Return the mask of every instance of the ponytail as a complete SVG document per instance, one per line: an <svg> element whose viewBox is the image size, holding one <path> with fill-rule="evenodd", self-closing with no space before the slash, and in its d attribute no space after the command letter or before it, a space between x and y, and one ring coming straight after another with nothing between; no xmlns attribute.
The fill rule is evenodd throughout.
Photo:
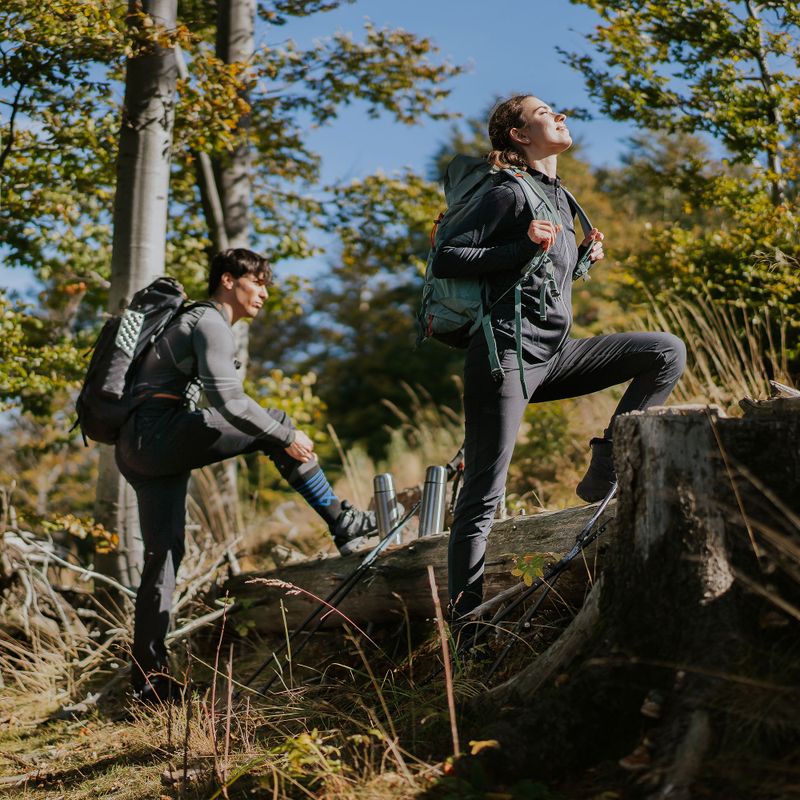
<svg viewBox="0 0 800 800"><path fill-rule="evenodd" d="M525 170L528 165L521 154L515 149L510 148L502 150L492 150L485 156L490 165L498 169L503 169L509 167L517 167Z"/></svg>
<svg viewBox="0 0 800 800"><path fill-rule="evenodd" d="M493 149L487 154L486 159L493 167L498 168L516 167L524 169L528 166L521 151L517 148L510 135L511 129L523 126L521 114L523 101L532 95L524 94L514 96L496 105L489 118L488 131L491 144Z"/></svg>

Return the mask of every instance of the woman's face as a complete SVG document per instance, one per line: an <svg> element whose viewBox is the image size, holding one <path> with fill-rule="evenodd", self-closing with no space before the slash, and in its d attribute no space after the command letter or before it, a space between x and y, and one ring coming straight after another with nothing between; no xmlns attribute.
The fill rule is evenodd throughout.
<svg viewBox="0 0 800 800"><path fill-rule="evenodd" d="M523 101L521 110L522 126L512 129L511 134L514 139L524 146L533 148L544 155L556 155L568 149L572 143L571 135L565 123L566 118L564 114L554 112L548 105L538 98L530 96Z"/></svg>

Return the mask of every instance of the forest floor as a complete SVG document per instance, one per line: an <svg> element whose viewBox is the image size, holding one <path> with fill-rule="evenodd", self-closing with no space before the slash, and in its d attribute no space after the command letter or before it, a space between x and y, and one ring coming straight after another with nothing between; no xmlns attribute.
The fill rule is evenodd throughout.
<svg viewBox="0 0 800 800"><path fill-rule="evenodd" d="M488 781L479 769L465 772L454 767L454 745L444 677L438 670L440 643L430 622L414 629L377 632L370 640L343 633L322 633L268 694L243 692L236 698L237 682L250 675L268 650L239 639L221 649L208 640L206 651L192 656L192 679L198 687L183 702L155 707L134 704L121 682L89 711L64 714L65 697L51 691L32 692L8 684L0 693L0 797L31 800L85 800L104 797L125 800L269 797L280 798L481 798L525 800L623 800L633 779L616 764L606 764L557 786L530 778L509 785ZM452 689L459 705L480 693L487 659L479 655L457 661ZM534 629L530 643L535 648L545 647L565 621L554 611ZM507 677L530 658L530 649L520 645L494 683ZM210 686L210 665L222 649L232 656L231 681L226 658L219 661L217 686ZM461 752L476 752L492 742L461 742ZM269 669L253 685L261 687Z"/></svg>

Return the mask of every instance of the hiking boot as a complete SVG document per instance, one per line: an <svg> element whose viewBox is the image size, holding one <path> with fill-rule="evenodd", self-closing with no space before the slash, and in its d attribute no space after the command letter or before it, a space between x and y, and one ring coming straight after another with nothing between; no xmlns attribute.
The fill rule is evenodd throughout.
<svg viewBox="0 0 800 800"><path fill-rule="evenodd" d="M347 501L343 501L341 511L331 532L336 546L340 554L344 556L356 551L367 545L369 537L377 533L377 526L375 513L362 511L354 507Z"/></svg>
<svg viewBox="0 0 800 800"><path fill-rule="evenodd" d="M640 713L644 716L651 719L660 719L662 714L662 707L664 702L664 698L662 694L656 690L651 690L645 698L640 708Z"/></svg>
<svg viewBox="0 0 800 800"><path fill-rule="evenodd" d="M619 766L628 771L635 772L649 769L652 763L652 758L651 753L652 747L652 743L646 736L642 741L628 756L621 758L618 762Z"/></svg>
<svg viewBox="0 0 800 800"><path fill-rule="evenodd" d="M147 675L145 686L134 692L133 699L138 703L154 705L160 705L168 703L180 703L188 692L188 687L174 678L162 673Z"/></svg>
<svg viewBox="0 0 800 800"><path fill-rule="evenodd" d="M612 451L612 440L608 439L594 438L590 441L592 452L591 461L587 472L576 488L576 494L583 500L590 503L600 501L608 494L616 480L616 475L614 469Z"/></svg>

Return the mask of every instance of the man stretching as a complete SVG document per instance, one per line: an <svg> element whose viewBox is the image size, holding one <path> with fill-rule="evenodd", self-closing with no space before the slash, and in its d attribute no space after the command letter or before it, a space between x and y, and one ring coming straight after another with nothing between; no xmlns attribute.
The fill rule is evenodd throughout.
<svg viewBox="0 0 800 800"><path fill-rule="evenodd" d="M335 495L315 456L313 442L306 433L296 429L285 412L264 408L244 393L236 359L236 346L231 326L241 318L255 318L267 297L272 274L268 261L245 248L221 251L212 261L208 286L209 301L181 312L145 356L135 376L134 396L146 398L123 427L115 450L119 470L136 491L145 555L141 584L137 593L132 658L132 683L138 699L156 701L170 699L180 687L167 673L168 662L165 642L177 572L184 553L185 499L191 470L238 455L261 451L273 461L279 472L325 521L341 554L357 549L376 528L374 515L355 508ZM205 393L209 407L193 410L189 398L197 384Z"/></svg>

